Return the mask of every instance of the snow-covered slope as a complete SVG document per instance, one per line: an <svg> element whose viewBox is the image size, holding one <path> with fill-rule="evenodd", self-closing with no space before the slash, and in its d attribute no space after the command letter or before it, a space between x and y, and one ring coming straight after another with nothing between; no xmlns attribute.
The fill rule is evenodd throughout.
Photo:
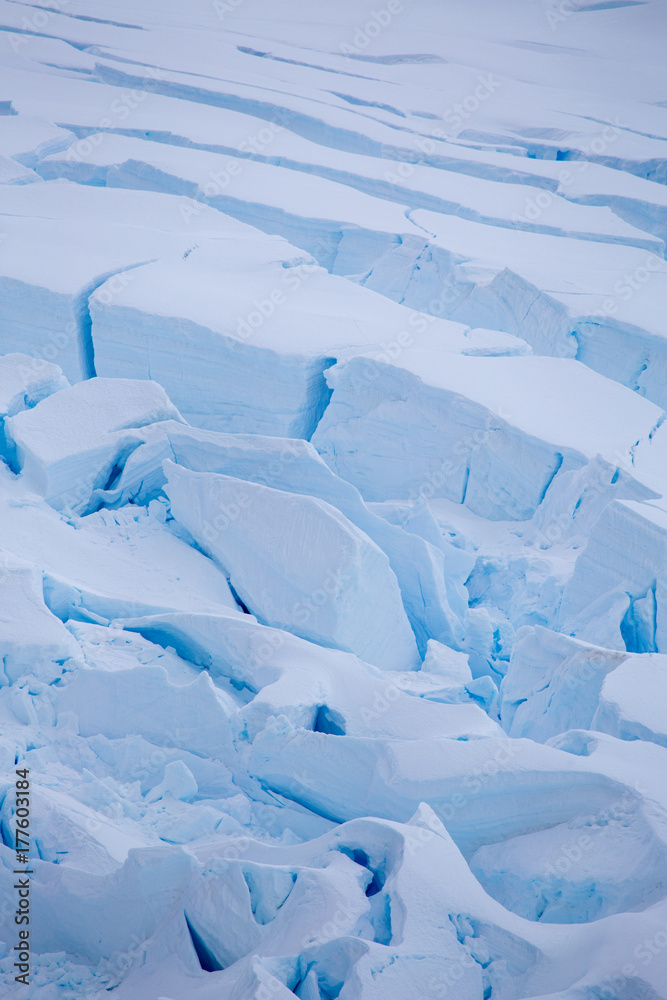
<svg viewBox="0 0 667 1000"><path fill-rule="evenodd" d="M667 78L663 70L667 0L400 0L324 5L300 0L0 0L0 993L21 1000L602 1000L667 1000L667 261ZM23 937L18 877L28 867L30 922ZM26 854L17 854L16 830L28 831Z"/></svg>

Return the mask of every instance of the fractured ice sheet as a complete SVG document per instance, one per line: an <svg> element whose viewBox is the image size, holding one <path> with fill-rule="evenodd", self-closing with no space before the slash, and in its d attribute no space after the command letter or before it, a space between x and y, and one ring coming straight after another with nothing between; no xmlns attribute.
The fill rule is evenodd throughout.
<svg viewBox="0 0 667 1000"><path fill-rule="evenodd" d="M334 395L313 437L313 443L337 473L355 483L367 500L445 496L490 519L528 519L536 510L556 475L579 468L587 459L602 455L619 466L631 468L631 450L639 439L647 439L662 419L662 410L573 360L526 357L493 358L439 357L428 351L408 347L393 366L360 356L329 370L326 377Z"/></svg>
<svg viewBox="0 0 667 1000"><path fill-rule="evenodd" d="M84 510L91 492L114 481L116 469L120 471L127 455L139 443L131 431L159 421L181 418L159 385L154 382L93 378L45 398L42 404L5 419L5 434L14 453L15 464L25 477L26 483L57 509ZM72 491L72 482L78 486Z"/></svg>
<svg viewBox="0 0 667 1000"><path fill-rule="evenodd" d="M464 582L473 564L471 557L448 543L424 510L421 516L430 526L430 533L404 531L370 510L352 484L334 475L309 442L301 440L205 431L171 421L163 421L149 426L142 432L143 442L128 457L113 488L93 491L90 505L116 506L128 502L145 504L158 497L165 482L164 461L173 459L192 471L221 473L285 491L316 497L334 506L386 553L398 581L404 607L414 631L420 651L425 651L427 639L433 637L456 646L463 642L467 604ZM219 525L224 525L229 518L222 510L216 517Z"/></svg>
<svg viewBox="0 0 667 1000"><path fill-rule="evenodd" d="M575 3L385 3L368 12L351 0L332 5L235 0L43 4L0 0L0 730L0 918L14 911L15 767L31 768L32 984L16 989L18 1000L406 1000L667 1000L665 578L667 467L665 285L667 117L663 77L664 3L616 0ZM15 931L0 921L0 974L12 983Z"/></svg>
<svg viewBox="0 0 667 1000"><path fill-rule="evenodd" d="M416 644L400 600L398 583L386 556L371 540L329 504L321 500L215 474L187 472L172 464L167 470L167 493L174 516L227 573L242 602L264 623L286 629L318 643L353 652L369 662L390 669L409 669L419 664Z"/></svg>
<svg viewBox="0 0 667 1000"><path fill-rule="evenodd" d="M45 180L63 177L85 183L104 184L184 194L203 201L265 230L276 231L306 248L319 231L340 232L340 246L327 247L325 239L312 245L317 256L332 262L338 273L345 273L354 253L351 229L361 226L379 242L388 223L393 224L401 235L418 235L414 227L402 217L401 200L413 207L432 208L493 225L511 224L527 230L637 246L660 251L660 241L618 219L610 210L572 204L553 194L538 212L538 221L519 217L528 202L540 197L540 189L451 173L443 190L441 174L434 168L421 167L416 177L402 182L400 162L380 163L374 157L324 150L316 144L275 125L266 131L270 139L269 156L254 155L272 169L253 163L235 164L220 153L107 133L96 134L90 141L93 148L84 159L71 150L43 157L39 169ZM250 156L246 134L253 128L260 132L267 128L260 119L231 113L227 120L243 138L239 141L226 131L224 148L234 155ZM381 223L373 199L357 195L357 190L372 196L381 194L399 205L385 214ZM278 180L276 192L265 183L268 176ZM327 206L335 203L338 215L327 214ZM344 181L347 191L335 182Z"/></svg>
<svg viewBox="0 0 667 1000"><path fill-rule="evenodd" d="M33 493L22 493L22 483L10 480L2 483L0 530L0 547L27 560L41 570L45 598L49 607L61 618L84 616L83 620L109 619L122 615L172 610L226 610L239 613L225 576L209 559L173 532L165 521L144 508L128 507L112 512L103 511L81 519L69 519L57 513Z"/></svg>
<svg viewBox="0 0 667 1000"><path fill-rule="evenodd" d="M341 736L349 734L409 738L415 731L463 739L501 734L499 727L476 705L473 696L465 697L459 688L453 704L440 697L443 687L451 691L453 685L446 685L427 658L425 673L392 671L391 675L345 652L316 645L285 631L259 624L249 617L180 613L170 613L116 621L126 630L134 631L208 670L215 681L230 684L243 700L235 725L242 738L254 739L272 717L281 716L300 728Z"/></svg>
<svg viewBox="0 0 667 1000"><path fill-rule="evenodd" d="M7 351L23 351L59 364L72 382L96 374L88 301L92 290L109 281L103 301L107 304L132 280L133 267L164 256L180 256L192 248L202 230L217 234L244 231L241 225L204 206L197 227L184 217L177 200L158 195L94 188L59 181L14 187L0 186L0 215L3 238L0 242L0 285L2 296L3 343ZM96 220L94 229L89 226L91 216Z"/></svg>
<svg viewBox="0 0 667 1000"><path fill-rule="evenodd" d="M272 237L220 215L230 223L230 238L197 242L184 257L173 256L134 270L129 281L99 287L89 299L97 374L111 376L153 377L163 384L185 418L194 425L217 430L310 438L331 396L322 373L335 361L357 351L372 350L380 358L389 358L416 340L432 344L443 354L472 352L513 353L522 349L518 340L492 331L471 331L464 325L419 314L328 272L308 252L298 250L278 237ZM187 199L179 205L196 220L203 206ZM322 300L331 301L331 311L322 313Z"/></svg>

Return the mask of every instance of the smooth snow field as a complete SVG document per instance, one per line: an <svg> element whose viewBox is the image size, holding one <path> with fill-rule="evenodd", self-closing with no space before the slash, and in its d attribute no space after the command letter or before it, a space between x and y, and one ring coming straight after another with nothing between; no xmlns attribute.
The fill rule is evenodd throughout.
<svg viewBox="0 0 667 1000"><path fill-rule="evenodd" d="M667 1000L667 0L0 0L0 1000Z"/></svg>

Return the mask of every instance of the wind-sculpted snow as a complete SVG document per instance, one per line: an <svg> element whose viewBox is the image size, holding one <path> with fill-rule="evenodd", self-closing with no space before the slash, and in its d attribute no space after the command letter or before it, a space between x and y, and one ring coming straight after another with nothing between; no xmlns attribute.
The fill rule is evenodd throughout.
<svg viewBox="0 0 667 1000"><path fill-rule="evenodd" d="M667 325L667 105L663 74L666 0L589 2L379 0L376 5L230 0L34 3L0 0L0 971L2 996L46 1000L667 1000ZM17 828L16 769L29 768L30 972L16 978Z"/></svg>

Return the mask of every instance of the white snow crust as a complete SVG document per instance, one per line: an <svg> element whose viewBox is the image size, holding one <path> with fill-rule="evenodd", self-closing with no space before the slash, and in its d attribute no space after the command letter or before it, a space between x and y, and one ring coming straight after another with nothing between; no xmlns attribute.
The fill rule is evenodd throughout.
<svg viewBox="0 0 667 1000"><path fill-rule="evenodd" d="M664 63L667 0L344 0L327 6L301 0L0 0L0 996L40 1000L667 1000L667 84ZM16 770L30 770L30 983L16 980Z"/></svg>

